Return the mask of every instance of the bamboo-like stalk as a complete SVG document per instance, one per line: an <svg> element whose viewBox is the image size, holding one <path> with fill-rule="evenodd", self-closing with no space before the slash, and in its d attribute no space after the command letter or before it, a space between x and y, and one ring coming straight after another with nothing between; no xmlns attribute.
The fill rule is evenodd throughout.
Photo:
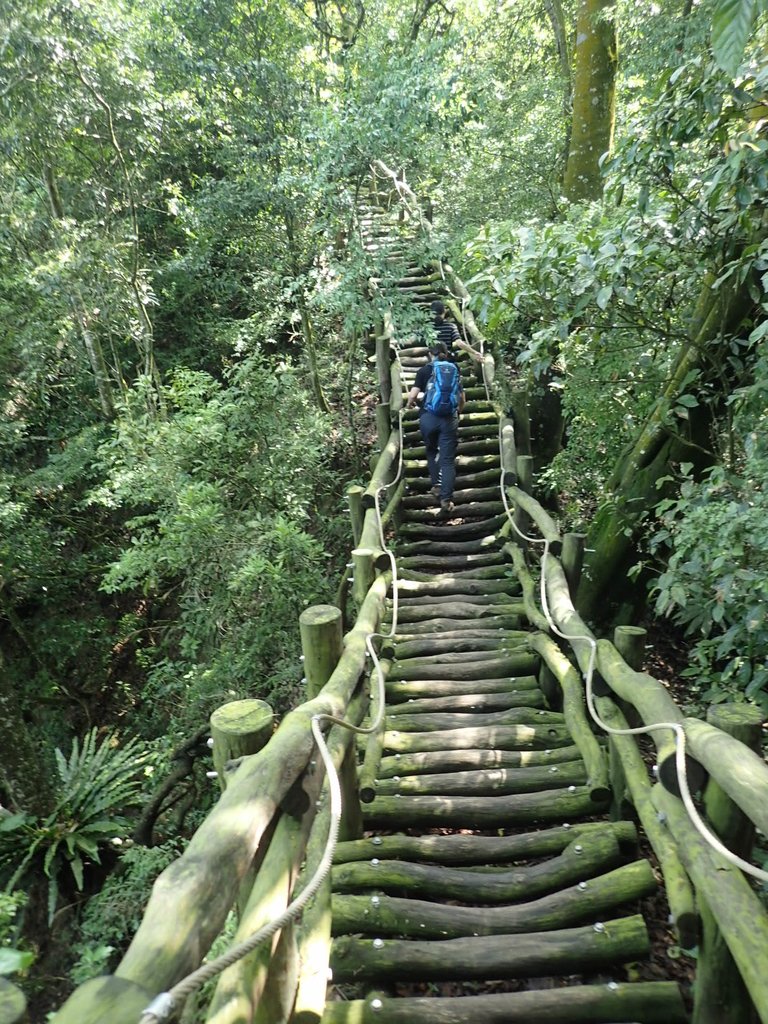
<svg viewBox="0 0 768 1024"><path fill-rule="evenodd" d="M703 893L749 993L761 1021L768 1021L768 914L742 872L715 851L693 825L681 801L661 787L656 787L653 794L654 802L670 830L681 858L697 890Z"/></svg>
<svg viewBox="0 0 768 1024"><path fill-rule="evenodd" d="M696 908L694 892L676 846L668 832L660 823L652 798L652 788L646 767L633 736L612 735L611 741L621 761L623 776L629 791L634 808L657 858L663 876L672 922L677 932L680 944L684 948L692 948L697 942L700 921ZM628 728L626 720L612 699L608 697L597 697L596 703L597 710L603 720L613 729L624 730Z"/></svg>
<svg viewBox="0 0 768 1024"><path fill-rule="evenodd" d="M532 636L529 641L531 648L543 658L559 682L563 692L563 712L569 731L582 754L588 775L588 784L592 789L592 797L598 802L605 802L611 796L605 754L598 744L587 720L582 682L566 657L551 638L540 633Z"/></svg>

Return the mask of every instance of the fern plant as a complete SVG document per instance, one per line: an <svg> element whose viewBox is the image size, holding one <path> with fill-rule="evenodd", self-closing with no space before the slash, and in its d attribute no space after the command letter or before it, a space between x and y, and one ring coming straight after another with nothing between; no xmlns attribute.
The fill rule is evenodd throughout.
<svg viewBox="0 0 768 1024"><path fill-rule="evenodd" d="M120 747L114 733L109 733L98 743L98 730L93 728L80 743L75 738L68 760L58 747L55 752L59 783L56 806L48 816L40 818L21 813L6 816L0 822L0 873L8 875L5 890L11 892L29 872L39 866L49 880L48 900L49 918L53 915L58 895L58 878L63 867L69 866L78 892L83 890L85 865L88 860L99 863L101 848L124 835L129 823L122 812L141 803L144 778L150 757L137 739L132 739Z"/></svg>

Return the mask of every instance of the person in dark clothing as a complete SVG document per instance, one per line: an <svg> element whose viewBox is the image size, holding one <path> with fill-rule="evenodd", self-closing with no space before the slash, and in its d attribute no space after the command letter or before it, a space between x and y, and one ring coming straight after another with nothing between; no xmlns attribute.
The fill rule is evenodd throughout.
<svg viewBox="0 0 768 1024"><path fill-rule="evenodd" d="M455 324L451 321L445 319L446 311L444 303L440 300L434 300L431 304L431 310L433 317L433 326L436 336L436 341L443 344L450 354L454 342L461 340L459 332Z"/></svg>
<svg viewBox="0 0 768 1024"><path fill-rule="evenodd" d="M421 433L426 447L428 467L432 486L431 491L434 497L440 500L441 511L448 514L453 508L453 494L455 479L455 461L458 442L458 429L459 415L464 405L465 398L459 377L458 408L448 416L440 416L421 407L419 422ZM430 347L431 360L417 371L415 382L408 395L407 406L412 409L417 403L421 404L434 371L434 364L442 360L449 361L448 349L445 343L439 340Z"/></svg>

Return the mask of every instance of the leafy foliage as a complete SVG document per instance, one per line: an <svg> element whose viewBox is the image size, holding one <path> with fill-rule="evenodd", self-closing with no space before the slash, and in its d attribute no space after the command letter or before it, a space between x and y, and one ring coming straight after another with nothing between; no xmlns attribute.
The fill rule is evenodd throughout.
<svg viewBox="0 0 768 1024"><path fill-rule="evenodd" d="M129 846L122 850L118 864L101 889L86 904L79 927L79 937L74 950L77 960L71 974L74 984L81 984L90 978L106 972L120 957L127 947L140 922L154 880L180 854L179 841L172 840L152 848Z"/></svg>
<svg viewBox="0 0 768 1024"><path fill-rule="evenodd" d="M57 748L55 752L59 782L56 805L52 813L42 820L21 812L0 819L0 869L6 877L6 890L10 892L20 883L34 861L41 862L43 871L49 880L49 917L53 916L58 896L60 872L64 866L69 866L77 891L83 891L85 866L89 862L99 863L102 848L123 836L128 826L124 811L142 801L145 771L148 767L148 756L138 739L130 739L122 746L118 746L116 735L108 734L98 743L98 729L93 729L80 744L75 738L69 759Z"/></svg>

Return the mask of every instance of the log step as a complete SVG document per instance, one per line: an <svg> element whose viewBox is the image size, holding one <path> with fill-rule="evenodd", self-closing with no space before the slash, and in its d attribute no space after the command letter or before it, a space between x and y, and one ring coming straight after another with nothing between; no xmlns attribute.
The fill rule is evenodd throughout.
<svg viewBox="0 0 768 1024"><path fill-rule="evenodd" d="M686 1024L688 1017L678 986L673 982L617 983L613 985L571 985L546 989L498 994L433 997L382 998L377 994L366 1000L331 1001L327 1003L321 1024L600 1024Z"/></svg>
<svg viewBox="0 0 768 1024"><path fill-rule="evenodd" d="M387 982L525 978L596 970L638 959L648 954L650 942L642 915L606 921L601 932L590 926L505 936L483 936L435 941L371 940L342 936L335 941L331 958L334 979L338 982L366 981L376 984Z"/></svg>
<svg viewBox="0 0 768 1024"><path fill-rule="evenodd" d="M470 712L494 712L523 707L534 708L543 708L545 704L544 695L537 689L531 690L524 688L519 690L510 689L496 693L482 694L469 693L443 697L421 699L410 697L399 704L388 707L387 718L390 723L395 723L398 715L407 713L418 714ZM388 701L390 692L387 688Z"/></svg>

